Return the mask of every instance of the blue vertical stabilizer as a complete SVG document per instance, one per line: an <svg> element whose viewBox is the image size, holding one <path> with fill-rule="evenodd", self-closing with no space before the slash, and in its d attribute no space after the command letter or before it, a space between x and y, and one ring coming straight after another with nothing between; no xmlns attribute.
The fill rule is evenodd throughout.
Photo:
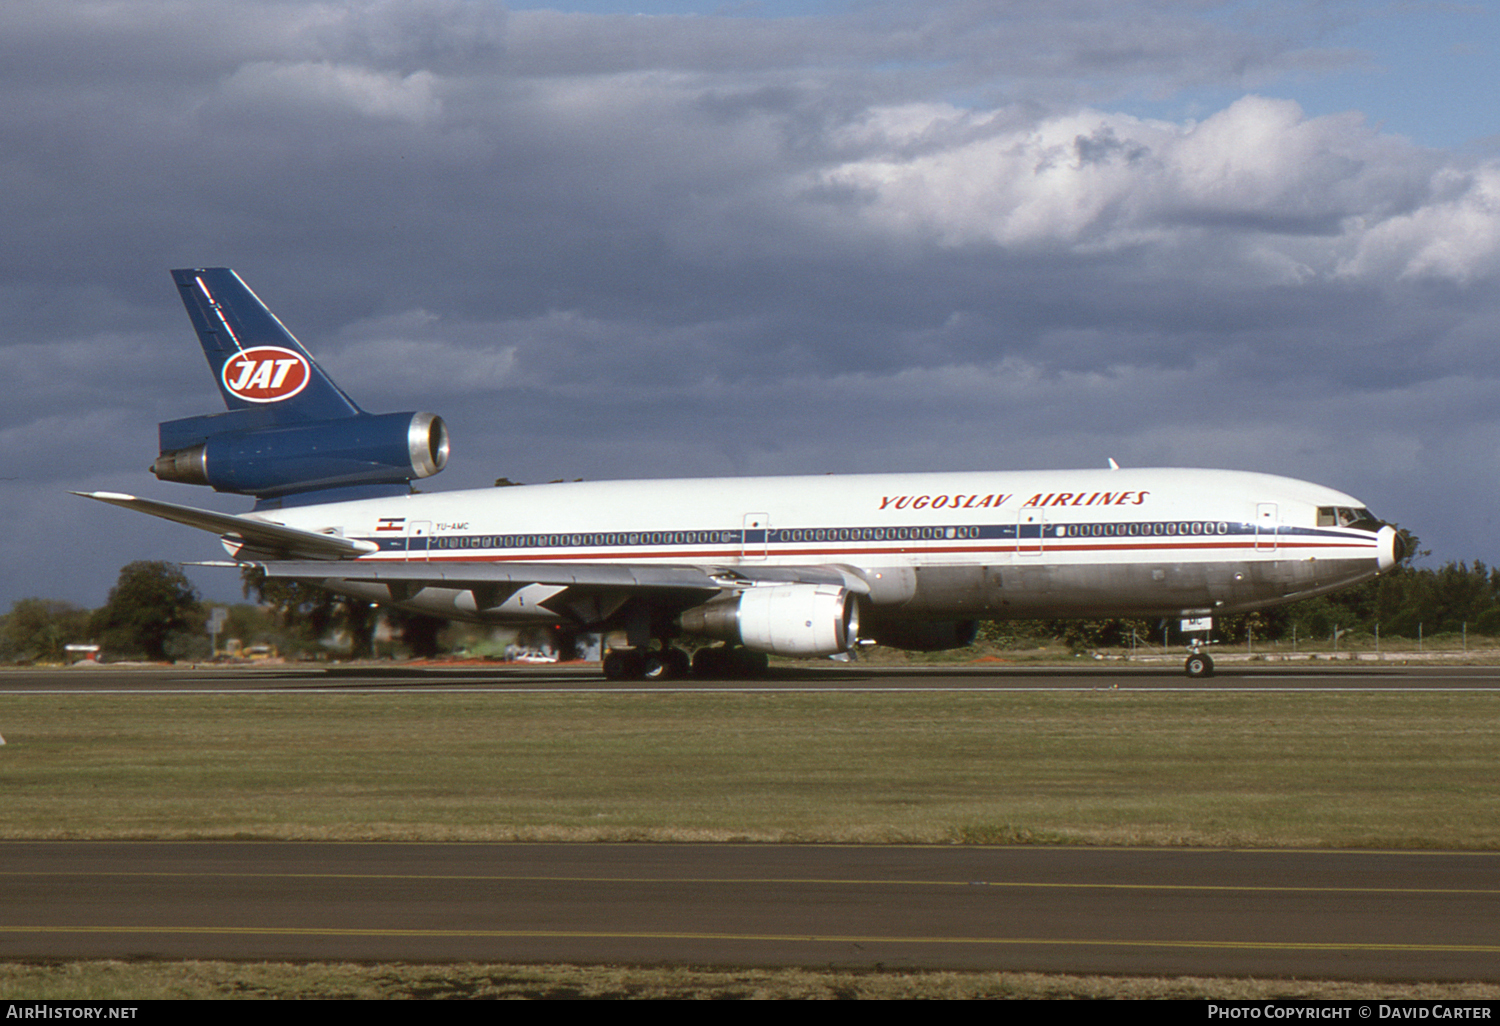
<svg viewBox="0 0 1500 1026"><path fill-rule="evenodd" d="M257 421L281 424L355 417L363 412L323 371L291 333L231 268L227 268L173 269L173 277L228 410L260 410Z"/></svg>

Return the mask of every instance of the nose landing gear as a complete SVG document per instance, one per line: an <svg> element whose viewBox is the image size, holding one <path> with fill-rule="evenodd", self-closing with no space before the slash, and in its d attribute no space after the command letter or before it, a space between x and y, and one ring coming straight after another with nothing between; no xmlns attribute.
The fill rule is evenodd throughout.
<svg viewBox="0 0 1500 1026"><path fill-rule="evenodd" d="M1190 678L1197 680L1214 676L1214 663L1210 656L1200 650L1195 644L1190 650L1184 666L1185 673Z"/></svg>

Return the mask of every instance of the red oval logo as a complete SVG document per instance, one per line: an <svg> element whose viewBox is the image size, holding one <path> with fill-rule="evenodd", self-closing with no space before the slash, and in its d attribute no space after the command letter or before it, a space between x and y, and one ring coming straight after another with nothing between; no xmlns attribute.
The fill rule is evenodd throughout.
<svg viewBox="0 0 1500 1026"><path fill-rule="evenodd" d="M221 374L222 383L227 392L245 401L255 403L272 403L285 400L299 394L310 381L310 368L307 361L301 354L281 347L262 346L241 351L226 361Z"/></svg>

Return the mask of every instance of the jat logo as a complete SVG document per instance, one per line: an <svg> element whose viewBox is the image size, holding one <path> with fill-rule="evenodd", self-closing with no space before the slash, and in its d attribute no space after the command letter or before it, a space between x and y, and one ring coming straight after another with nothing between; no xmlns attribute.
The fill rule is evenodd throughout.
<svg viewBox="0 0 1500 1026"><path fill-rule="evenodd" d="M225 389L234 396L252 403L274 403L293 397L305 388L310 379L310 369L305 358L293 351L278 347L264 346L241 351L224 363L221 377Z"/></svg>

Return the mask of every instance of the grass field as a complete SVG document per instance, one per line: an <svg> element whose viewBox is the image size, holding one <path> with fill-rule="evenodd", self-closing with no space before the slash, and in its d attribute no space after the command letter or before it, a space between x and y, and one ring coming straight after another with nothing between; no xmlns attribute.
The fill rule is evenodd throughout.
<svg viewBox="0 0 1500 1026"><path fill-rule="evenodd" d="M965 694L380 695L354 694L67 696L8 696L0 706L0 835L11 838L237 838L459 840L693 840L1024 843L1493 849L1500 845L1500 698L1480 693L1160 693L1103 691Z"/></svg>
<svg viewBox="0 0 1500 1026"><path fill-rule="evenodd" d="M1347 1001L1405 1000L1500 1001L1500 985L1464 983L1387 983L1185 977L1169 978L990 972L845 971L496 964L366 964L238 963L207 961L162 963L104 960L51 964L0 964L0 1000L183 1000L264 998L377 999L1158 999L1282 1000L1312 998Z"/></svg>

